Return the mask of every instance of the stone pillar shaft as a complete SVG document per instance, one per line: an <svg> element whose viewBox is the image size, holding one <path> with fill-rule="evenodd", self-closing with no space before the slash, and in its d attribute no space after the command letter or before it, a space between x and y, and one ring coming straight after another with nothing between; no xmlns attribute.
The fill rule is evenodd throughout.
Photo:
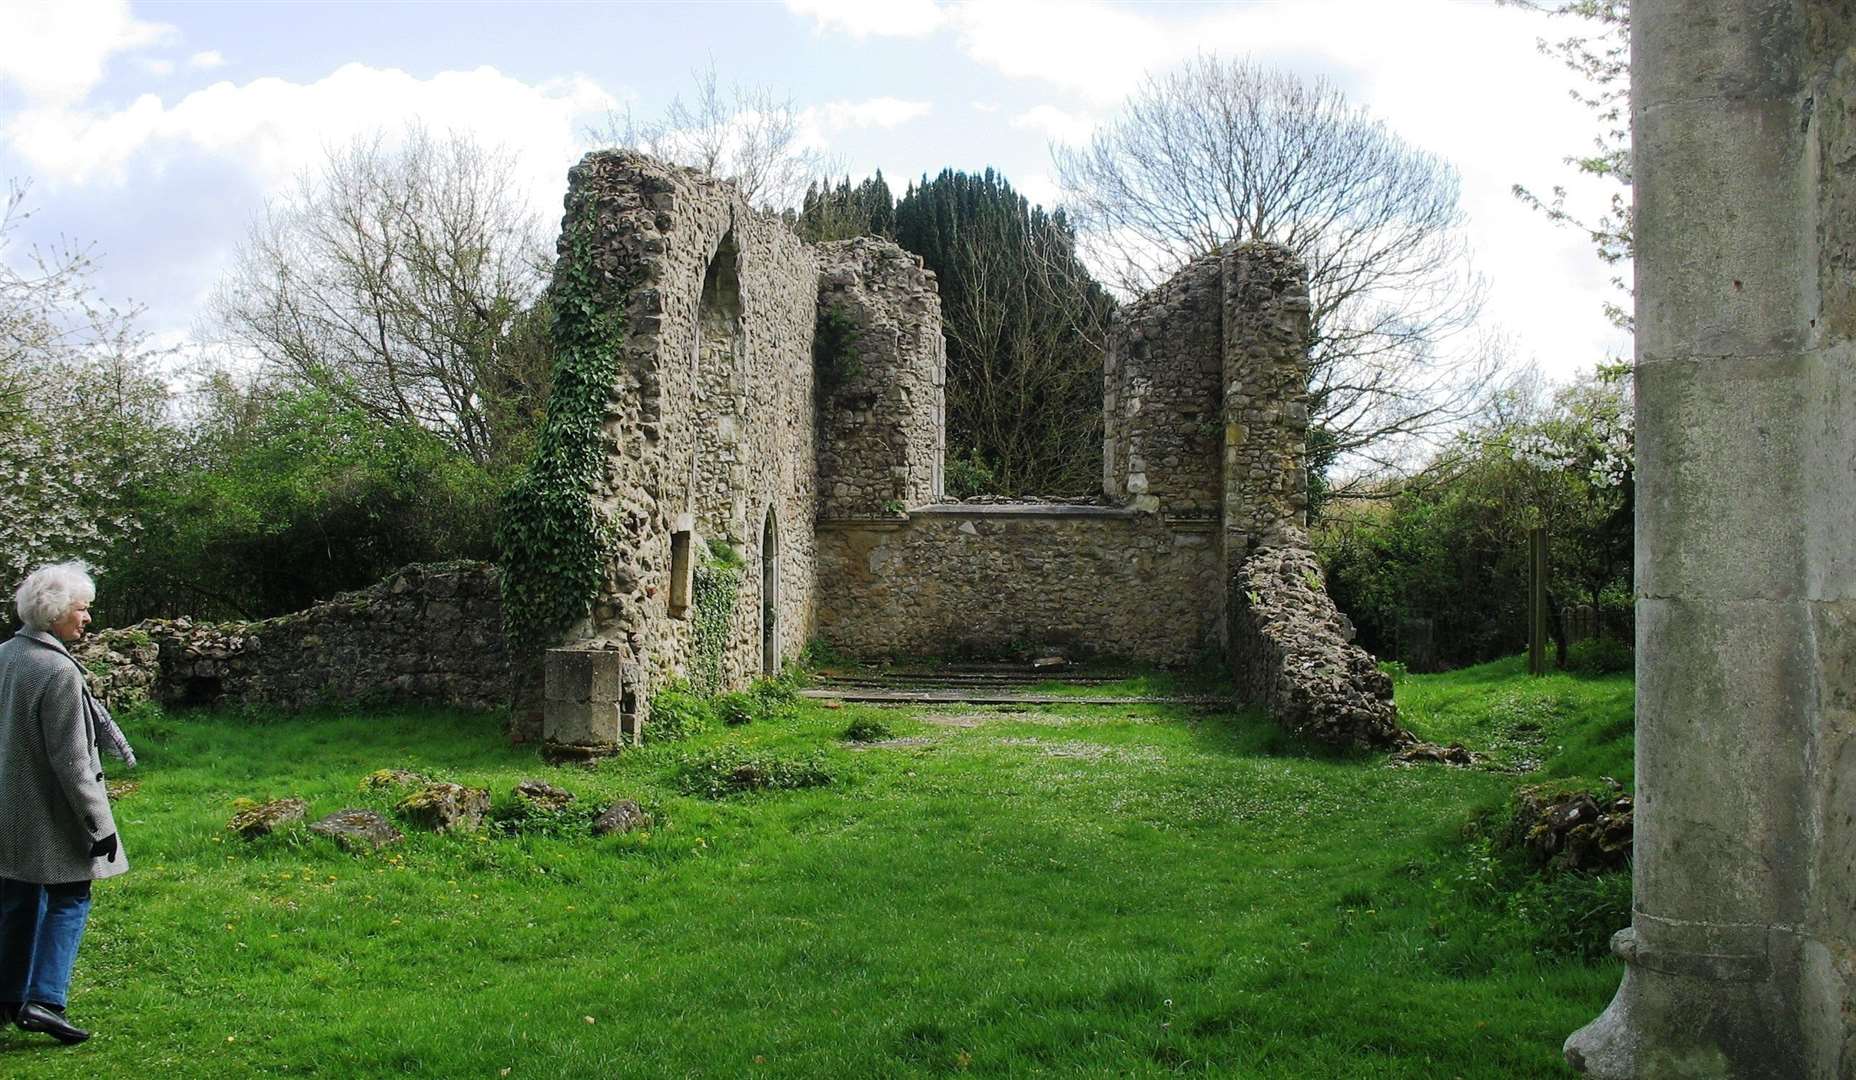
<svg viewBox="0 0 1856 1080"><path fill-rule="evenodd" d="M1829 102L1814 101L1812 34L1832 33L1808 0L1637 0L1631 12L1637 305L1637 809L1633 923L1613 944L1630 966L1616 998L1603 1015L1567 1041L1566 1054L1576 1068L1603 1077L1844 1077L1841 978L1822 957L1847 954L1848 937L1814 917L1814 892L1851 874L1848 860L1826 859L1823 757L1841 744L1824 722L1816 568L1841 545L1812 523L1828 507L1848 508L1856 489L1846 455L1842 471L1813 466L1814 446L1825 440L1849 452L1856 426L1818 421L1829 385L1849 382L1845 345L1819 325L1817 124Z"/></svg>

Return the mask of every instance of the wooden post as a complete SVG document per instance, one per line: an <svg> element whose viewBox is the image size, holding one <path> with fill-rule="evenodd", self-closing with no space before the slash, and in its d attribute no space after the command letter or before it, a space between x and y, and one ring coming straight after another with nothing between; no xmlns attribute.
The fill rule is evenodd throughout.
<svg viewBox="0 0 1856 1080"><path fill-rule="evenodd" d="M1528 671L1533 676L1548 674L1547 652L1548 618L1546 598L1547 557L1547 535L1545 527L1533 527L1529 531Z"/></svg>

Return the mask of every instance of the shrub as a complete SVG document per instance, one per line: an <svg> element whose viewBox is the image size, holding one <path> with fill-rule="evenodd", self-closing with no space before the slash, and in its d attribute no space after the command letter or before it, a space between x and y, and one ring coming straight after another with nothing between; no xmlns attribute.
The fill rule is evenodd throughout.
<svg viewBox="0 0 1856 1080"><path fill-rule="evenodd" d="M727 726L739 726L751 723L765 716L765 708L762 702L750 692L739 691L721 695L713 700L713 706L717 717Z"/></svg>
<svg viewBox="0 0 1856 1080"><path fill-rule="evenodd" d="M753 753L738 747L728 746L683 758L676 771L674 781L678 789L686 794L715 799L749 791L798 789L828 785L833 780L820 757L784 757L765 752Z"/></svg>
<svg viewBox="0 0 1856 1080"><path fill-rule="evenodd" d="M715 717L715 712L710 701L700 696L685 680L676 680L661 688L651 699L648 738L658 741L676 741L700 734L707 730Z"/></svg>
<svg viewBox="0 0 1856 1080"><path fill-rule="evenodd" d="M853 720L843 733L842 738L855 742L874 742L890 738L893 734L892 730L883 720L870 716L859 716Z"/></svg>
<svg viewBox="0 0 1856 1080"><path fill-rule="evenodd" d="M1601 637L1589 639L1575 643L1568 649L1567 670L1591 674L1604 674L1634 671L1634 652L1627 644L1614 639Z"/></svg>
<svg viewBox="0 0 1856 1080"><path fill-rule="evenodd" d="M581 837L588 833L592 823L602 812L602 807L583 799L555 806L511 795L499 798L493 805L488 816L490 830L500 836L518 836Z"/></svg>

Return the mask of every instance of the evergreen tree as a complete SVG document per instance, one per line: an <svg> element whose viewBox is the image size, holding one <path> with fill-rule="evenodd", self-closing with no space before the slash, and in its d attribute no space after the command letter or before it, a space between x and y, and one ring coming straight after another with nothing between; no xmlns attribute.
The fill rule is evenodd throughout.
<svg viewBox="0 0 1856 1080"><path fill-rule="evenodd" d="M938 275L948 352L947 409L950 489L956 494L1084 493L1098 490L1101 472L1103 348L1113 301L1077 258L1075 234L1061 210L1050 214L1015 192L1003 176L989 168L975 175L950 169L912 185L894 208L894 238Z"/></svg>

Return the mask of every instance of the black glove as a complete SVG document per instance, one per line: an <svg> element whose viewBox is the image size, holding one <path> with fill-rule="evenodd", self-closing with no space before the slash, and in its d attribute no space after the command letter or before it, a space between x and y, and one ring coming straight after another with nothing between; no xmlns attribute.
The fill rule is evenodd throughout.
<svg viewBox="0 0 1856 1080"><path fill-rule="evenodd" d="M93 843L89 853L91 858L106 857L108 861L113 863L118 850L119 843L117 834L111 834Z"/></svg>

